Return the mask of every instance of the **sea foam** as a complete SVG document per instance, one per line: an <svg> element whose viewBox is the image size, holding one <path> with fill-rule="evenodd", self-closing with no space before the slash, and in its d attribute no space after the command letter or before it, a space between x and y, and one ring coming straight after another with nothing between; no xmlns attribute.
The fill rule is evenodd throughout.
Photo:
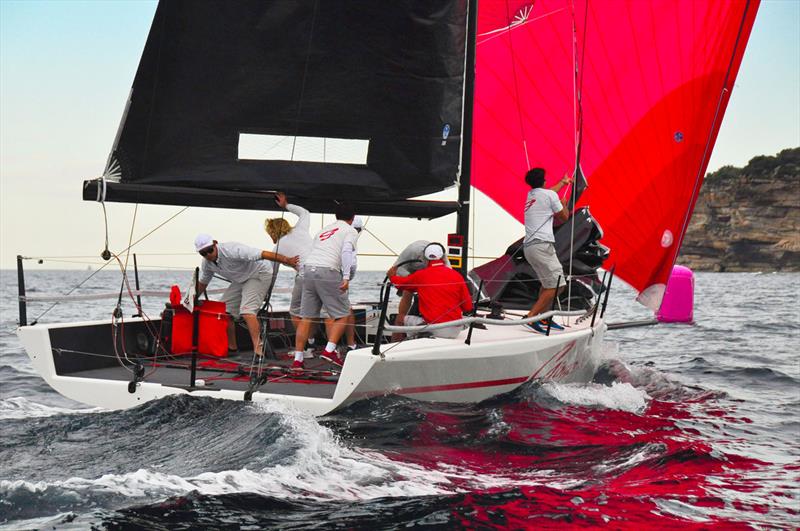
<svg viewBox="0 0 800 531"><path fill-rule="evenodd" d="M13 397L0 400L0 420L13 419L19 419L37 417L39 418L57 415L93 413L105 410L101 408L88 408L72 409L46 405L31 401L23 397Z"/></svg>
<svg viewBox="0 0 800 531"><path fill-rule="evenodd" d="M599 384L561 384L550 382L542 385L542 389L550 396L565 404L580 406L595 406L641 414L646 408L650 396L644 391L635 387L629 383L614 382L611 386L607 386Z"/></svg>

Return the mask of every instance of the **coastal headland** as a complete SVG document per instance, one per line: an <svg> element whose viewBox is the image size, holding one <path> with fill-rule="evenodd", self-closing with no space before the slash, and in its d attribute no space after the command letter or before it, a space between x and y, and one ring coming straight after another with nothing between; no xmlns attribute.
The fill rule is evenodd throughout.
<svg viewBox="0 0 800 531"><path fill-rule="evenodd" d="M756 156L743 169L727 165L707 175L698 198L695 209L682 245L681 254L677 262L698 271L734 272L753 271L800 271L800 147L783 150L774 156Z"/></svg>

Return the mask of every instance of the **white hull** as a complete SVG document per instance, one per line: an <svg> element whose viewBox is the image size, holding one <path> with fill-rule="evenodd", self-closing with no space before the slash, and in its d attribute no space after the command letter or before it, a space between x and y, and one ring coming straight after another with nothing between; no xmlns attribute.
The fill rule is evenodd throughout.
<svg viewBox="0 0 800 531"><path fill-rule="evenodd" d="M457 339L421 338L382 346L383 355L372 355L371 347L349 352L331 398L272 393L257 391L252 394L252 401L279 400L290 402L300 409L316 415L324 415L363 399L392 394L425 401L473 403L508 392L531 380L570 382L585 382L591 379L599 363L605 325L600 318L591 329L588 318L576 325L574 317L569 328L546 336L529 331L519 326L474 329L470 346L465 344L466 330ZM244 393L240 390L166 385L145 380L138 383L134 393L129 392L126 380L58 374L49 332L53 329L108 325L107 321L21 327L18 334L37 372L59 393L78 402L110 409L130 408L168 395L187 394L243 401Z"/></svg>

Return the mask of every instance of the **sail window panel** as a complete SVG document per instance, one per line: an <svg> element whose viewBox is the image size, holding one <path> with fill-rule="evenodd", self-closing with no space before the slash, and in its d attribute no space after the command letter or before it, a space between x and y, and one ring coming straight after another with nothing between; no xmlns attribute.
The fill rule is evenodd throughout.
<svg viewBox="0 0 800 531"><path fill-rule="evenodd" d="M240 133L238 147L238 160L272 160L352 164L366 165L369 148L369 140L361 139L331 138L301 136L267 135L244 133Z"/></svg>

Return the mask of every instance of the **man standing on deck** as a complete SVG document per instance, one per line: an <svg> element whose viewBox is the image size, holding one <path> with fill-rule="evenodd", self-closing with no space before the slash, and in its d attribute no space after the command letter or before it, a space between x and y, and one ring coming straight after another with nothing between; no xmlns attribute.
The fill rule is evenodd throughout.
<svg viewBox="0 0 800 531"><path fill-rule="evenodd" d="M557 184L549 189L544 188L545 180L545 170L541 168L533 168L525 175L525 181L531 188L527 195L524 210L525 229L526 233L523 245L524 256L533 269L541 286L538 297L526 317L537 315L549 309L555 296L562 291L566 284L561 264L555 252L553 228L553 218L562 224L568 219L569 213L565 206L568 198L559 199L557 191L573 181L570 177L565 175ZM547 320L531 323L527 326L540 333L546 333ZM551 320L549 324L553 329L564 329ZM557 287L559 277L564 284Z"/></svg>
<svg viewBox="0 0 800 531"><path fill-rule="evenodd" d="M285 193L278 192L275 199L278 206L294 214L299 218L293 228L284 217L265 220L265 229L275 245L273 252L277 254L279 250L286 255L299 257L292 293L289 313L296 331L299 326L301 319L301 305L303 286L302 266L311 249L313 241L309 233L310 219L309 211L297 205L289 204ZM313 338L309 338L309 343L313 343Z"/></svg>
<svg viewBox="0 0 800 531"><path fill-rule="evenodd" d="M348 293L358 234L352 225L355 216L353 208L349 203L339 203L335 209L336 221L324 227L313 239L311 250L304 262L303 271L304 281L301 306L302 320L296 332L295 352L292 370L303 371L303 349L309 334L312 320L319 316L323 307L333 320L327 344L320 357L336 365L343 366L343 360L336 351L336 346L345 329L350 312L350 304Z"/></svg>
<svg viewBox="0 0 800 531"><path fill-rule="evenodd" d="M356 339L355 318L352 306L349 315L347 318L344 335L345 337L346 353L359 347ZM364 226L364 220L359 216L355 216L351 225L356 231L360 237L362 231ZM331 329L335 320L326 315L325 322L327 336L331 336ZM357 270L357 254L354 254L350 278L351 283L355 277ZM356 244L359 239L357 237Z"/></svg>
<svg viewBox="0 0 800 531"><path fill-rule="evenodd" d="M275 261L295 268L299 260L298 256L289 257L269 251L261 250L235 242L219 243L207 234L199 234L195 239L195 249L204 259L201 264L198 282L198 295L203 293L216 273L231 282L221 300L226 303L226 309L235 318L241 315L246 324L252 340L254 352L259 355L263 354L260 342L260 329L256 314L264 300L271 280L272 266L263 260ZM229 350L237 350L234 319L229 321L228 334Z"/></svg>
<svg viewBox="0 0 800 531"><path fill-rule="evenodd" d="M464 280L460 274L446 265L444 261L444 247L438 243L430 243L423 249L423 255L427 263L426 267L407 276L397 276L398 266L393 266L389 271L390 281L399 288L410 293L416 291L419 295L419 306L421 317L406 315L403 324L407 326L442 323L461 319L464 312L470 312L473 308L471 296ZM433 336L454 339L464 327L454 326L430 331Z"/></svg>

